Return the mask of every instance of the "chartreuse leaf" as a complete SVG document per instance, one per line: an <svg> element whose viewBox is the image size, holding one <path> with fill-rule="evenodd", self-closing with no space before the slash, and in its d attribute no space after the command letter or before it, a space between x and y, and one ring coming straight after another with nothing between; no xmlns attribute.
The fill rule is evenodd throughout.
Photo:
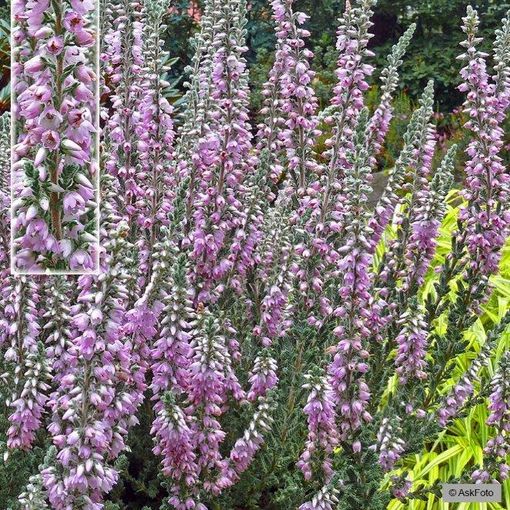
<svg viewBox="0 0 510 510"><path fill-rule="evenodd" d="M462 451L462 447L460 445L456 445L436 456L436 457L433 461L426 465L424 469L420 471L416 475L416 477L421 478L439 465L447 461L451 458L458 454Z"/></svg>
<svg viewBox="0 0 510 510"><path fill-rule="evenodd" d="M470 450L466 449L460 455L456 460L455 466L453 474L455 477L459 477L463 474L465 466L467 465L467 463L471 461L472 457L472 453Z"/></svg>
<svg viewBox="0 0 510 510"><path fill-rule="evenodd" d="M510 299L510 278L505 278L501 276L498 276L491 278L491 281L494 285L498 293L499 293L503 296L508 299Z"/></svg>

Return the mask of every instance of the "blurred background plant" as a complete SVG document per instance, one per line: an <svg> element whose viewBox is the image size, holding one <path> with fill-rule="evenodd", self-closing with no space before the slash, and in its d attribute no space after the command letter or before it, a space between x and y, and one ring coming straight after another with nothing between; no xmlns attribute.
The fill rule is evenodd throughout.
<svg viewBox="0 0 510 510"><path fill-rule="evenodd" d="M397 112L389 135L388 144L379 161L379 169L390 167L400 147L403 131L416 100L429 78L434 78L437 102L436 122L444 144L460 143L461 148L465 137L460 128L462 124L462 112L458 109L462 98L456 88L459 82L458 68L454 64L462 36L458 23L469 3L481 12L481 34L486 45L491 45L493 32L510 6L510 1L486 0L471 2L464 0L380 0L375 9L373 35L370 45L376 54L375 62L378 69L382 68L391 47L411 23L416 23L417 27L407 52L401 71L400 91L395 106ZM312 34L309 41L314 54L313 67L317 73L314 84L321 107L327 106L335 79L334 70L336 63L336 21L343 8L344 0L298 0L295 8L310 15L308 27ZM203 0L174 0L167 21L166 48L172 57L167 64L169 69L165 80L171 83L169 100L178 105L183 91L183 73L193 53L189 38L199 27ZM274 36L268 0L250 0L248 35L248 60L252 93L251 100L252 114L256 115L261 105L261 88L273 61ZM10 47L9 0L0 0L0 113L10 108ZM378 103L378 75L372 78L371 106Z"/></svg>
<svg viewBox="0 0 510 510"><path fill-rule="evenodd" d="M510 7L510 2L498 0L485 0L470 2L465 0L380 0L375 8L373 32L374 36L370 43L371 48L376 54L375 63L377 69L382 69L391 47L412 23L416 23L417 27L406 54L401 71L400 90L395 103L396 112L384 151L379 158L379 170L390 168L401 148L404 130L417 99L430 77L435 81L436 112L435 118L443 147L457 142L461 154L467 140L466 134L461 128L464 121L460 105L463 98L456 88L459 83L458 66L453 65L463 36L458 24L469 3L481 13L481 35L487 48L491 46L494 31ZM344 6L344 0L296 0L296 9L310 14L307 26L311 33L309 42L315 55L312 64L316 74L314 85L321 107L327 106L335 79L334 71L336 63L336 21ZM255 117L262 104L261 88L273 63L274 36L269 0L251 0L247 27L249 51L247 55L250 72L251 104L252 113ZM175 59L167 79L175 85L177 96L182 87L182 74L191 57L193 50L189 43L190 35L194 33L200 21L202 0L183 0L173 2L172 11L168 19L168 37L165 45ZM377 104L379 95L378 74L373 77L368 106L373 107ZM461 180L463 160L459 159L456 178ZM506 129L508 143L510 144L510 129ZM319 142L327 137L325 133Z"/></svg>
<svg viewBox="0 0 510 510"><path fill-rule="evenodd" d="M461 103L461 97L455 87L459 82L457 67L452 65L458 52L458 44L463 36L457 24L469 3L481 13L481 36L485 38L485 43L490 44L493 32L510 6L510 2L498 0L485 0L469 2L464 0L381 0L375 9L373 35L370 45L376 53L376 65L380 69L391 47L411 23L417 23L417 28L408 50L401 72L401 91L412 100L416 99L430 77L434 78L436 86L437 109L445 115L441 122L445 132L450 133L459 123L448 115ZM322 107L326 105L334 78L335 57L336 21L343 8L344 0L298 0L295 8L311 15L307 25L311 32L310 43L315 55L313 66L317 73L315 87ZM261 103L260 88L272 63L274 43L274 36L268 0L251 0L249 4L248 43L249 50L248 57L252 88L255 92L251 98L253 112L258 111ZM168 25L166 47L172 55L171 69L167 80L175 85L176 92L182 91L182 78L185 67L189 64L193 51L189 41L199 24L203 2L199 0L174 0L172 4ZM9 108L9 0L0 0L0 66L1 76L0 113ZM403 103L408 99L401 95Z"/></svg>
<svg viewBox="0 0 510 510"><path fill-rule="evenodd" d="M10 16L8 4L3 0L0 3L0 114L3 112L8 110L10 106Z"/></svg>

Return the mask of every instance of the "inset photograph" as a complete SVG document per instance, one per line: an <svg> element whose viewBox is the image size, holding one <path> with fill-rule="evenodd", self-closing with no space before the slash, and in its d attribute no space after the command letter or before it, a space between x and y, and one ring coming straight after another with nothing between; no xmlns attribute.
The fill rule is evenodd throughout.
<svg viewBox="0 0 510 510"><path fill-rule="evenodd" d="M98 47L97 37L98 9L96 0L40 0L28 2L13 1L11 13L12 43L11 67L12 81L11 114L12 118L11 185L12 200L11 215L11 266L15 273L71 273L80 274L98 271L99 258L98 223L98 181L99 158L98 97Z"/></svg>

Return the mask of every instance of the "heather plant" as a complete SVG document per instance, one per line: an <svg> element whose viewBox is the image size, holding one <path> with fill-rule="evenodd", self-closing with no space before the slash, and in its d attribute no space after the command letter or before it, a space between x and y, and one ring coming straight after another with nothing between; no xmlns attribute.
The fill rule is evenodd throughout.
<svg viewBox="0 0 510 510"><path fill-rule="evenodd" d="M167 99L169 55L162 49L168 3L163 0L101 2L101 183L99 273L77 276L13 275L2 257L0 336L7 428L5 470L14 465L14 457L45 449L13 508L94 510L126 508L198 509L267 508L313 510L405 507L438 496L439 482L423 483L415 458L477 410L486 409L484 454L441 481L505 482L509 474L508 291L503 280L510 272L503 258L510 222L508 207L509 176L503 164L502 124L510 101L509 23L505 19L495 38L492 71L487 54L478 50L478 14L470 7L462 23L465 35L459 68L470 142L467 146L463 189L453 189L453 172L459 149L454 145L443 151L434 122L434 83L429 81L409 119L382 195L372 204L372 178L393 119L399 72L414 30L413 25L392 49L381 75L381 99L372 109L367 96L372 73L370 42L374 0L349 1L339 21L336 80L330 105L320 112L314 88L313 54L307 47L306 15L296 10L292 0L270 1L276 36L275 60L262 90L263 106L255 126L250 115L246 39L247 3L243 0L207 1L193 45L196 53L189 67L182 112L175 112ZM8 216L7 159L1 161L0 215ZM9 119L2 117L0 144L6 147ZM9 222L1 221L3 247L8 245ZM316 144L323 131L326 150ZM482 329L483 343L472 339ZM143 451L149 436L153 451Z"/></svg>
<svg viewBox="0 0 510 510"><path fill-rule="evenodd" d="M9 21L8 5L0 7L1 18L0 25L0 66L2 70L0 78L0 112L7 111L10 100L10 88L9 84L10 78L10 43L11 27Z"/></svg>
<svg viewBox="0 0 510 510"><path fill-rule="evenodd" d="M16 143L13 151L12 188L17 200L13 202L13 269L24 272L42 272L46 270L85 272L97 269L98 243L97 220L98 134L97 115L96 22L96 3L92 1L13 2L13 88L15 100L13 107L13 124Z"/></svg>

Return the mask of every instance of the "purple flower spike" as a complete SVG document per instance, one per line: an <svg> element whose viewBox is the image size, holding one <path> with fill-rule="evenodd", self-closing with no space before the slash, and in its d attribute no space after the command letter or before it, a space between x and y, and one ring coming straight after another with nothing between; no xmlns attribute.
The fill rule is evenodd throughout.
<svg viewBox="0 0 510 510"><path fill-rule="evenodd" d="M59 1L35 0L26 3L18 1L13 8L15 29L17 33L13 53L17 70L13 79L15 129L14 164L12 175L12 184L15 195L20 197L20 203L13 211L13 267L21 273L64 272L86 273L98 269L97 194L98 128L96 87L97 81L96 58L96 0ZM49 230L34 243L33 233L43 221ZM81 122L76 119L76 111L80 112ZM73 196L74 205L69 205Z"/></svg>

